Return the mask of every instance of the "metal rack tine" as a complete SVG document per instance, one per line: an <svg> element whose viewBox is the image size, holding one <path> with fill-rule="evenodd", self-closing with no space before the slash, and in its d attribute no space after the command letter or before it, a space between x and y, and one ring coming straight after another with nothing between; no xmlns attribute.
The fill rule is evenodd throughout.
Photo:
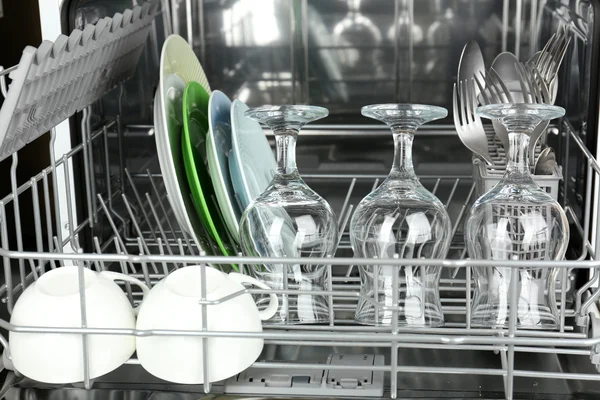
<svg viewBox="0 0 600 400"><path fill-rule="evenodd" d="M357 180L356 178L353 178L347 191L341 210L338 219L338 226L341 223L345 215L346 207L347 207L351 197L354 188Z"/></svg>
<svg viewBox="0 0 600 400"><path fill-rule="evenodd" d="M146 211L142 200L140 196L136 186L127 168L125 168L125 174L129 181L134 194L135 198L144 217L145 222L149 229L151 234L155 241L157 240L157 236L154 228Z"/></svg>
<svg viewBox="0 0 600 400"><path fill-rule="evenodd" d="M143 236L142 232L137 222L132 209L126 195L122 194L121 196L128 212L131 218L131 221L138 236L139 241L140 240L144 250L149 255L151 254L144 240L142 240ZM153 261L151 264L155 273L158 273L158 270Z"/></svg>
<svg viewBox="0 0 600 400"><path fill-rule="evenodd" d="M12 313L14 302L14 285L12 277L12 272L11 263L9 257L5 256L3 257L4 277L7 289L7 308L10 314ZM0 211L1 233L1 244L3 249L7 251L9 250L9 244L7 227L6 218L6 211L4 202L0 200Z"/></svg>
<svg viewBox="0 0 600 400"><path fill-rule="evenodd" d="M107 198L108 208L115 217L120 220L123 227L127 227L127 222L113 207L113 199L112 182L110 170L110 163L108 139L108 130L105 125L103 129L104 138L105 158L105 168L106 180Z"/></svg>
<svg viewBox="0 0 600 400"><path fill-rule="evenodd" d="M62 246L59 242L59 240L57 236L53 236L54 248L56 249L54 250L56 253L60 253L62 248ZM65 266L65 261L63 260L61 261L59 261L60 266Z"/></svg>
<svg viewBox="0 0 600 400"><path fill-rule="evenodd" d="M142 271L143 273L145 282L148 287L151 287L151 285L149 273L148 269L147 264L146 262L141 262ZM139 252L139 255L145 255L144 250L146 247L141 237L138 237L137 240ZM155 269L154 271L157 275L158 274L158 270L157 270L155 265L153 263ZM148 255L150 255L149 252Z"/></svg>
<svg viewBox="0 0 600 400"><path fill-rule="evenodd" d="M152 187L157 197L158 202L161 209L165 217L165 219L169 227L173 234L174 239L178 237L170 221L169 216L160 196L160 192L155 182L149 169L146 170L146 171L150 181ZM195 254L194 253L192 246L183 228L184 227L180 227L183 237L189 249L191 254Z"/></svg>
<svg viewBox="0 0 600 400"><path fill-rule="evenodd" d="M437 191L438 190L441 179L442 178L438 178L436 181L436 182L432 190L431 189L431 193L435 196Z"/></svg>
<svg viewBox="0 0 600 400"><path fill-rule="evenodd" d="M455 181L447 200L445 204L446 209L448 207L449 207L454 196L457 188L460 181L460 178L457 178Z"/></svg>
<svg viewBox="0 0 600 400"><path fill-rule="evenodd" d="M52 236L53 238L52 223L52 217L50 202L50 193L47 174L45 169L42 172L42 178L44 193L44 204L46 224L46 230L48 245L48 252L51 253L53 252L53 243ZM53 258L50 262L51 269L56 269L56 262Z"/></svg>
<svg viewBox="0 0 600 400"><path fill-rule="evenodd" d="M39 195L36 178L31 178L30 182L31 184L31 189L33 209L34 222L35 234L36 245L36 249L38 253L43 253L43 238L41 222L41 217L39 199ZM45 270L45 262L38 258L38 267L42 275Z"/></svg>
<svg viewBox="0 0 600 400"><path fill-rule="evenodd" d="M100 205L104 212L113 231L115 240L118 242L123 249L124 254L127 254L126 247L113 220L107 207L101 195L97 193L97 198L99 199ZM128 262L133 273L135 273L135 269L131 262ZM125 271L122 273L126 273Z"/></svg>
<svg viewBox="0 0 600 400"><path fill-rule="evenodd" d="M20 253L23 251L21 219L20 214L20 200L18 194L18 188L16 172L18 165L18 153L13 153L10 171L10 177L11 191L15 194L13 197L13 204L15 228L15 233L17 244L17 249ZM24 260L20 257L18 261L20 275L20 279L24 290L26 287L26 277Z"/></svg>
<svg viewBox="0 0 600 400"><path fill-rule="evenodd" d="M119 243L119 239L115 236L113 237L113 241L115 248L115 250L117 254L127 254L127 253L124 248L122 250ZM126 289L126 290L129 300L132 305L134 304L134 301L130 283L127 281L124 282ZM121 268L121 272L124 274L127 274L127 268L124 262L120 261L119 263ZM135 268L134 270L132 266L133 272L134 274L135 272Z"/></svg>
<svg viewBox="0 0 600 400"><path fill-rule="evenodd" d="M152 203L151 198L148 192L147 193L146 191L145 196L147 200L147 203L150 208L152 214L157 224L160 234L166 245L167 250L170 255L173 255L173 253L166 234L163 228L160 220L155 208L154 207ZM161 239L160 236L157 240L157 241ZM175 238L173 238L173 242L175 242Z"/></svg>
<svg viewBox="0 0 600 400"><path fill-rule="evenodd" d="M93 236L93 241L96 253L98 254L102 254L102 250L97 236ZM105 266L104 261L96 261L96 266L98 271L102 271L107 270Z"/></svg>
<svg viewBox="0 0 600 400"><path fill-rule="evenodd" d="M163 246L162 239L158 237L157 242L159 253L162 257L163 256L165 255ZM162 262L163 270L164 277L165 275L166 277L169 273L168 267L166 262ZM167 247L169 250L170 252L170 248L168 245Z"/></svg>
<svg viewBox="0 0 600 400"><path fill-rule="evenodd" d="M82 142L82 149L84 165L84 169L86 197L87 208L90 228L94 228L94 216L92 208L93 198L91 188L91 182L94 178L90 172L90 168L94 164L90 164L90 159L89 155L90 151L88 140L89 126L90 128L89 120L91 116L91 105L82 110L81 130Z"/></svg>

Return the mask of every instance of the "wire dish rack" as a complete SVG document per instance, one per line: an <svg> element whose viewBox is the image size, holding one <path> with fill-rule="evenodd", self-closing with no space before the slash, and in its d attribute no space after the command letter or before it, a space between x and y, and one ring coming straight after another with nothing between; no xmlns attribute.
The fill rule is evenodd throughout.
<svg viewBox="0 0 600 400"><path fill-rule="evenodd" d="M16 173L19 157L13 156L12 192L0 201L1 247L6 283L0 289L0 295L9 314L20 293L45 271L65 265L71 265L98 270L116 270L144 280L147 285L155 284L171 271L186 265L239 265L241 270L249 263L314 264L329 265L328 287L321 294L330 297L330 315L335 316L328 325L264 326L263 332L236 332L108 329L84 327L74 328L14 326L4 319L0 319L0 327L11 332L158 336L181 335L202 337L205 347L208 339L215 336L264 338L265 345L316 346L333 346L337 352L359 348L367 354L375 352L384 356L367 365L350 357L347 364L331 363L327 365L329 376L368 372L374 377L384 374L392 399L399 393L398 377L404 374L445 374L450 381L456 375L494 376L503 381L506 398L512 398L515 380L520 378L553 379L600 380L600 375L593 373L571 373L521 368L515 360L520 354L588 356L590 365L598 363L599 331L592 328L600 316L595 305L600 292L588 290L597 282L600 263L594 259L595 246L589 240L591 214L589 189L581 223L568 203L564 207L576 229L572 236L578 236L583 244L578 259L558 262L538 261L471 261L467 259L462 233L464 217L474 199L475 187L470 176L420 177L424 184L441 198L447 207L453 221L453 242L447 260L356 259L351 257L347 225L355 203L361 199L355 193L355 187L365 183L374 188L386 177L374 175L313 174L303 176L312 187L333 180L348 187L342 205L338 210L341 239L337 256L329 259L277 259L212 256L198 250L172 216L160 174L150 172L156 161L132 168L119 161L119 170L110 169L114 145L122 146L127 128L116 119L91 132L84 121L83 143L18 187ZM556 331L517 330L514 317L508 329L473 329L465 316L470 313L473 286L471 269L475 266L560 268L558 292L561 328ZM441 266L445 269L439 287L447 325L441 328L357 327L352 318L361 293L356 265L377 265L383 263L387 266ZM84 189L87 205L80 220L69 219L68 237L59 238L60 228L52 218L53 180L63 181L68 192L77 190L69 170L82 161L89 185ZM445 352L473 351L495 353L500 361L499 367L463 366L459 363L420 362L412 365L397 356L402 349ZM251 371L301 371L305 374L317 373L324 368L322 361L285 362L275 359L266 359L254 364ZM600 167L568 123L562 122L560 129L579 145L579 149L588 160L588 190L600 171ZM289 393L250 378L240 390L247 393ZM594 270L589 281L575 292L568 277L574 270ZM21 245L21 234L32 229L38 246L34 251L24 251ZM299 293L288 289L269 290L249 288L239 293L263 294L275 292L284 296ZM235 385L203 385L204 392L236 391ZM358 385L349 391L332 393L359 396L367 395L367 385ZM141 300L141 294L123 283L123 288L134 305ZM7 340L1 336L5 367L11 367ZM230 300L200 301L198 312L206 315L208 305ZM16 229L17 246L9 241L9 229ZM94 384L86 370L84 388L90 389ZM378 304L396 314L397 307ZM91 167L98 164L106 166L103 172ZM81 290L81 305L85 304L85 291ZM68 203L68 215L72 214L73 204ZM32 202L33 207L23 208L25 202ZM24 220L33 221L32 226L23 225ZM137 364L137 359L130 359L127 364ZM113 179L122 174L126 180ZM516 290L512 301L517 302Z"/></svg>

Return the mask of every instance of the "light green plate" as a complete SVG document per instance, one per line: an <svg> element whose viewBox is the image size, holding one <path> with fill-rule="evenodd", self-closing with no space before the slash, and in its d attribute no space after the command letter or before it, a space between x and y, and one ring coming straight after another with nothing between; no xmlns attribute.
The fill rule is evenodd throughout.
<svg viewBox="0 0 600 400"><path fill-rule="evenodd" d="M217 204L212 182L206 164L206 141L209 127L208 116L209 94L198 82L190 82L186 85L183 97L183 108L184 126L182 140L182 151L187 179L191 190L193 203L202 223L217 244L223 255L230 255L234 253L228 239L226 229Z"/></svg>

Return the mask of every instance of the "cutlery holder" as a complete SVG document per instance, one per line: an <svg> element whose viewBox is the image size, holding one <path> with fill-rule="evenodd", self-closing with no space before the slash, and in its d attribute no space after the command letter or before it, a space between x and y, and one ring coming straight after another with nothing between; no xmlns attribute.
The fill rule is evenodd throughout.
<svg viewBox="0 0 600 400"><path fill-rule="evenodd" d="M472 174L475 185L476 198L477 198L486 193L498 183L502 177L505 171L505 165L495 166L489 166L482 160L476 157L473 157L473 167ZM556 200L558 199L559 182L563 179L562 169L557 163L552 175L533 175L535 182Z"/></svg>

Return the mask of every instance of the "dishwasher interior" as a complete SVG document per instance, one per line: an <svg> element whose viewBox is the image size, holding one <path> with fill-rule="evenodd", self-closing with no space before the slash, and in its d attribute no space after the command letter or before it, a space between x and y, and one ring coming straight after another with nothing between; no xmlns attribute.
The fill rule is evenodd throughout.
<svg viewBox="0 0 600 400"><path fill-rule="evenodd" d="M309 104L329 108L330 117L304 128L298 138L297 161L302 178L330 203L338 217L341 239L333 264L330 291L335 319L330 325L264 326L265 347L257 364L230 380L209 385L180 385L158 380L142 369L135 357L112 373L71 386L54 386L32 381L12 371L9 355L4 352L1 395L6 399L39 398L199 398L316 397L593 399L600 395L600 312L597 307L599 267L595 254L600 245L597 229L600 165L596 162L598 129L598 43L600 2L576 0L326 0L162 0L157 9L134 75L69 119L72 151L52 157L52 165L32 177L18 177L19 156L13 155L9 195L0 201L1 243L5 281L0 291L3 304L1 313L2 345L13 327L7 322L18 295L43 271L63 264L121 271L155 284L174 268L198 263L202 255L172 217L156 154L152 106L158 82L161 45L171 32L183 36L196 52L212 88L252 105ZM568 217L572 234L565 262L539 262L542 267L560 266L559 285L561 328L557 331L495 330L470 328L466 319L473 285L463 235L464 217L479 193L472 154L459 140L452 119L452 89L462 48L469 39L478 41L487 65L502 51L510 51L523 61L536 53L559 27L567 30L572 38L560 72L557 103L568 111L549 128L548 142L555 150L563 179L558 181L557 196ZM401 328L357 326L353 320L360 284L346 225L357 202L385 179L392 163L393 143L389 128L361 117L360 106L378 103L417 103L443 106L450 111L447 118L419 129L412 156L419 180L445 204L453 224L453 239L439 284L446 324L441 328ZM120 0L66 0L61 8L63 32L68 33L143 2ZM126 291L135 304L142 294L127 286ZM65 192L68 204L59 205L58 190ZM58 134L52 130L50 147ZM228 262L244 263L233 257Z"/></svg>

